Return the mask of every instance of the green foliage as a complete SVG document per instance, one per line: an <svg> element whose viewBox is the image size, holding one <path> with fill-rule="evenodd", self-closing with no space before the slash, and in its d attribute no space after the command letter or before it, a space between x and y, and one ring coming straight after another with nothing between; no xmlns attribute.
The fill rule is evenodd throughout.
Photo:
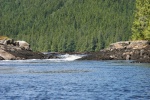
<svg viewBox="0 0 150 100"><path fill-rule="evenodd" d="M8 40L11 39L6 36L0 36L0 40Z"/></svg>
<svg viewBox="0 0 150 100"><path fill-rule="evenodd" d="M133 13L135 5L135 0L0 0L0 35L5 35L17 39L23 39L31 44L33 50L43 51L76 52L93 51L97 51L109 45L110 43L122 40L128 40L131 34L131 28L133 20Z"/></svg>
<svg viewBox="0 0 150 100"><path fill-rule="evenodd" d="M132 39L135 40L150 40L150 0L136 0L136 6L135 17L132 28L132 34L133 32Z"/></svg>

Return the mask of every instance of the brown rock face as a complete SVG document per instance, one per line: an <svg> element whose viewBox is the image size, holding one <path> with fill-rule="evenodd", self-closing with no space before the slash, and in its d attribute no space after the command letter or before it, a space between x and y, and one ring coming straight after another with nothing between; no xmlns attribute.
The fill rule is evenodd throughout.
<svg viewBox="0 0 150 100"><path fill-rule="evenodd" d="M89 55L81 59L92 60L134 60L134 62L149 63L150 63L150 42L148 41L125 41L123 42L119 42L111 44L110 47L107 48L99 51L100 52L94 52L87 54Z"/></svg>
<svg viewBox="0 0 150 100"><path fill-rule="evenodd" d="M135 49L140 49L144 48L148 45L150 45L150 42L146 40L141 40L137 41L123 41L110 44L109 48L107 48L108 50L111 49L122 49L127 48L130 49L128 48Z"/></svg>
<svg viewBox="0 0 150 100"><path fill-rule="evenodd" d="M17 42L13 40L0 40L0 60L17 60L32 59L44 59L45 57L45 55L39 52L33 52L30 48L30 46L27 42L23 41L20 42L19 41L19 45L16 45L16 43L18 44L18 43L18 42Z"/></svg>
<svg viewBox="0 0 150 100"><path fill-rule="evenodd" d="M0 56L6 60L11 60L15 59L15 56L4 50L0 50Z"/></svg>
<svg viewBox="0 0 150 100"><path fill-rule="evenodd" d="M4 58L0 56L0 60L6 60Z"/></svg>

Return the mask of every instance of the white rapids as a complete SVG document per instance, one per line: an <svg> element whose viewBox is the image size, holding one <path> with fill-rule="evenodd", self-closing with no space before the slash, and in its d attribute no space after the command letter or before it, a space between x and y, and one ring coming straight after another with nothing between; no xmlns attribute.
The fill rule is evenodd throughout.
<svg viewBox="0 0 150 100"><path fill-rule="evenodd" d="M56 56L59 58L45 59L34 59L20 60L4 60L0 61L0 63L6 63L7 61L7 63L11 62L9 63L14 62L18 62L16 63L21 62L25 62L23 63L29 62L33 62L31 63L35 62L39 63L44 61L48 62L46 61L55 62L61 62L74 61L83 57L87 55L84 54L60 54Z"/></svg>
<svg viewBox="0 0 150 100"><path fill-rule="evenodd" d="M81 58L86 55L73 54L61 54L63 55L58 55L58 58L56 59L48 59L48 60L60 62L58 61L73 61Z"/></svg>

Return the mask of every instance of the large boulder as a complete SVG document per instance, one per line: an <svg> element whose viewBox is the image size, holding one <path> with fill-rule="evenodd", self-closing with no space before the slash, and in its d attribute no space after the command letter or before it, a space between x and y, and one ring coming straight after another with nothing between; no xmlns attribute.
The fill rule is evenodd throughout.
<svg viewBox="0 0 150 100"><path fill-rule="evenodd" d="M42 53L38 52L33 52L30 47L30 44L25 41L14 41L14 40L9 38L5 36L0 36L0 60L17 60L32 59L44 59L45 57L46 56Z"/></svg>
<svg viewBox="0 0 150 100"><path fill-rule="evenodd" d="M110 44L109 48L106 48L111 50L112 49L123 49L127 47L130 43L130 41L120 41L122 42L118 42Z"/></svg>
<svg viewBox="0 0 150 100"><path fill-rule="evenodd" d="M136 49L140 49L144 48L150 44L150 42L146 40L139 40L137 41L131 41L130 44L126 47L129 48Z"/></svg>
<svg viewBox="0 0 150 100"><path fill-rule="evenodd" d="M2 59L7 60L17 60L32 59L45 59L45 55L42 53L38 52L34 52L30 50L21 49L20 47L11 45L4 45L0 44L0 60L4 60Z"/></svg>
<svg viewBox="0 0 150 100"><path fill-rule="evenodd" d="M128 48L129 50L129 48L134 49L140 49L145 48L148 44L149 46L150 42L146 40L140 40L136 41L123 41L110 44L110 45L107 49L107 50L120 49L124 49Z"/></svg>
<svg viewBox="0 0 150 100"><path fill-rule="evenodd" d="M32 59L44 59L45 57L46 56L42 53L38 52L33 52L30 47L30 44L25 41L14 41L13 39L2 37L0 35L0 60L17 60Z"/></svg>
<svg viewBox="0 0 150 100"><path fill-rule="evenodd" d="M6 60L12 60L16 59L16 57L8 52L1 49L0 50L0 57L4 58L1 60L5 59Z"/></svg>
<svg viewBox="0 0 150 100"><path fill-rule="evenodd" d="M82 60L86 59L87 60L134 60L134 62L146 63L150 63L150 42L148 41L142 40L144 41L127 41L119 42L111 44L109 48L104 49L97 52L88 53L87 56L82 58Z"/></svg>
<svg viewBox="0 0 150 100"><path fill-rule="evenodd" d="M30 44L25 41L16 41L15 44L16 44L21 48L27 50L32 50L30 48Z"/></svg>
<svg viewBox="0 0 150 100"><path fill-rule="evenodd" d="M4 40L0 40L0 44L3 45L7 45L18 46L16 42L15 43L14 39L2 39Z"/></svg>
<svg viewBox="0 0 150 100"><path fill-rule="evenodd" d="M0 56L0 60L6 60L4 58Z"/></svg>
<svg viewBox="0 0 150 100"><path fill-rule="evenodd" d="M0 44L4 44L5 42L5 40L0 40Z"/></svg>

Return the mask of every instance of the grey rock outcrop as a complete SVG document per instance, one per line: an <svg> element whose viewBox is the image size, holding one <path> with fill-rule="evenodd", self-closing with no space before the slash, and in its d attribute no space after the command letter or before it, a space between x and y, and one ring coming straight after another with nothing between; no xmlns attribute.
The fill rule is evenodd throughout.
<svg viewBox="0 0 150 100"><path fill-rule="evenodd" d="M127 49L125 48L130 49L140 49L144 48L148 45L150 45L150 42L146 40L141 40L137 41L123 41L110 44L110 45L107 49L107 50L120 49Z"/></svg>
<svg viewBox="0 0 150 100"><path fill-rule="evenodd" d="M88 53L88 56L82 58L82 59L93 60L134 60L134 62L149 63L150 63L150 42L148 41L142 40L144 41L125 41L113 43L107 48L99 51L100 52L94 52Z"/></svg>
<svg viewBox="0 0 150 100"><path fill-rule="evenodd" d="M33 52L30 47L30 46L27 42L23 41L15 41L12 39L6 39L8 40L4 39L6 40L0 40L0 60L17 60L32 59L44 59L45 57L46 56L42 53L38 52Z"/></svg>
<svg viewBox="0 0 150 100"><path fill-rule="evenodd" d="M6 60L4 58L0 56L0 60Z"/></svg>
<svg viewBox="0 0 150 100"><path fill-rule="evenodd" d="M0 44L3 45L10 45L14 46L19 47L22 49L29 50L31 50L30 45L30 44L25 41L14 41L14 39L2 39L1 41L0 39Z"/></svg>
<svg viewBox="0 0 150 100"><path fill-rule="evenodd" d="M15 59L15 56L4 50L0 49L0 56L6 60L11 60Z"/></svg>
<svg viewBox="0 0 150 100"><path fill-rule="evenodd" d="M18 46L22 49L29 50L31 50L30 45L30 44L25 41L15 41L16 46Z"/></svg>

